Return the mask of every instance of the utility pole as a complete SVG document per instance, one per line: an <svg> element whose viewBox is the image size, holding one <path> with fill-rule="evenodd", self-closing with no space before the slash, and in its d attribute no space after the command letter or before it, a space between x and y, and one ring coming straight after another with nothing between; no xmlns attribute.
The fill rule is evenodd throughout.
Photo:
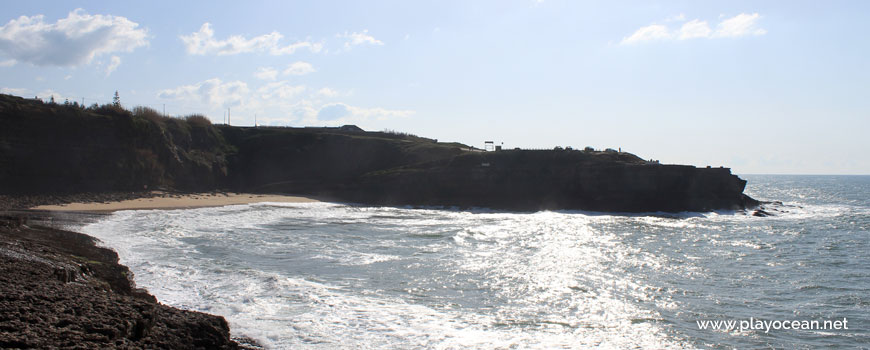
<svg viewBox="0 0 870 350"><path fill-rule="evenodd" d="M231 125L230 110L229 106L228 108L227 115L227 125Z"/></svg>
<svg viewBox="0 0 870 350"><path fill-rule="evenodd" d="M255 113L254 127L256 128L257 126L257 116Z"/></svg>
<svg viewBox="0 0 870 350"><path fill-rule="evenodd" d="M166 116L165 108L165 104L161 105L163 106L163 116Z"/></svg>

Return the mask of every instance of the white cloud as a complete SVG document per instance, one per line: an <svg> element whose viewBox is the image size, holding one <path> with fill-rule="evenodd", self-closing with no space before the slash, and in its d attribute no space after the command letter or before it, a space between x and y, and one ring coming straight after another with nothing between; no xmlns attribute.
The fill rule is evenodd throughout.
<svg viewBox="0 0 870 350"><path fill-rule="evenodd" d="M389 118L404 117L412 115L415 111L405 110L391 110L378 107L374 108L367 108L351 106L343 103L333 103L322 106L317 113L317 119L320 121L341 121L342 123L366 121L372 119L384 120Z"/></svg>
<svg viewBox="0 0 870 350"><path fill-rule="evenodd" d="M112 56L110 62L106 68L106 76L110 75L112 72L116 70L118 66L120 66L121 62L121 58L118 56Z"/></svg>
<svg viewBox="0 0 870 350"><path fill-rule="evenodd" d="M262 80L275 80L277 79L278 71L275 69L271 67L260 67L254 74L255 77Z"/></svg>
<svg viewBox="0 0 870 350"><path fill-rule="evenodd" d="M350 33L338 34L336 37L350 39L344 43L344 49L349 50L352 46L356 46L365 44L374 45L383 45L385 44L381 41L368 34L368 30L364 30L361 32L356 32Z"/></svg>
<svg viewBox="0 0 870 350"><path fill-rule="evenodd" d="M297 42L286 46L280 46L279 42L284 36L276 31L248 39L239 35L233 35L224 40L215 39L213 31L210 24L206 22L201 26L200 30L189 35L183 35L179 37L185 45L188 54L197 55L213 54L222 55L233 55L242 53L259 52L268 52L273 55L281 55L294 54L298 49L306 48L315 53L320 52L323 44L306 41Z"/></svg>
<svg viewBox="0 0 870 350"><path fill-rule="evenodd" d="M0 93L5 94L21 96L24 96L25 94L29 94L30 89L20 88L13 88L3 87L1 88L0 89Z"/></svg>
<svg viewBox="0 0 870 350"><path fill-rule="evenodd" d="M292 54L296 51L303 48L307 48L310 52L317 53L321 52L323 48L323 43L315 43L308 41L302 41L282 47L274 47L269 50L272 55L287 55Z"/></svg>
<svg viewBox="0 0 870 350"><path fill-rule="evenodd" d="M39 98L45 101L50 101L51 97L54 97L56 103L61 103L65 101L63 100L68 100L69 98L58 93L50 89L48 89L40 92L35 95L39 97Z"/></svg>
<svg viewBox="0 0 870 350"><path fill-rule="evenodd" d="M305 91L306 87L302 85L297 86L291 85L286 81L270 83L257 89L258 96L262 99L265 104L283 103Z"/></svg>
<svg viewBox="0 0 870 350"><path fill-rule="evenodd" d="M734 17L724 20L718 24L716 31L713 35L715 37L737 37L749 35L765 35L767 30L756 27L757 22L761 17L758 13L748 14L742 13Z"/></svg>
<svg viewBox="0 0 870 350"><path fill-rule="evenodd" d="M317 114L317 118L322 121L330 121L339 119L347 117L352 115L348 105L341 103L335 103L326 105L320 108Z"/></svg>
<svg viewBox="0 0 870 350"><path fill-rule="evenodd" d="M339 92L335 90L327 87L323 87L325 88L322 88L317 91L317 95L325 97L333 97L338 96Z"/></svg>
<svg viewBox="0 0 870 350"><path fill-rule="evenodd" d="M319 102L306 99L290 102L286 100L280 101L281 118L270 117L264 118L270 125L287 125L291 123L306 126L316 126L320 125L335 126L349 124L360 124L376 120L384 120L411 116L415 111L405 110L394 110L377 107L373 108L368 108L349 105L345 103L329 103L323 104ZM274 106L274 100L269 104Z"/></svg>
<svg viewBox="0 0 870 350"><path fill-rule="evenodd" d="M654 24L648 26L642 27L633 33L631 36L623 38L621 44L632 44L647 41L651 41L667 39L671 38L672 36L667 27L663 25Z"/></svg>
<svg viewBox="0 0 870 350"><path fill-rule="evenodd" d="M0 67L10 67L15 65L16 63L17 62L13 59L10 59L6 60L0 61Z"/></svg>
<svg viewBox="0 0 870 350"><path fill-rule="evenodd" d="M703 38L711 36L712 31L706 21L701 21L696 19L686 23L680 28L679 33L678 39L682 40L696 38Z"/></svg>
<svg viewBox="0 0 870 350"><path fill-rule="evenodd" d="M645 42L668 40L683 40L701 38L713 39L711 38L738 37L752 35L763 35L768 32L764 29L757 27L757 22L761 17L758 13L748 14L742 13L731 18L721 19L725 16L720 16L721 21L718 24L715 31L712 30L706 21L695 19L683 24L678 30L671 30L666 25L658 24L652 24L648 26L642 27L629 36L622 39L621 44L635 44ZM665 21L670 23L674 18L678 18L683 21L685 17L682 14L679 16L670 18Z"/></svg>
<svg viewBox="0 0 870 350"><path fill-rule="evenodd" d="M226 112L226 107L232 107L233 125L252 125L255 114L260 125L334 126L348 124L362 124L369 122L411 116L415 111L405 110L395 110L378 107L371 108L354 106L343 103L329 102L322 101L318 96L339 96L335 90L324 88L307 93L308 89L305 85L294 85L285 80L265 83L259 86L250 87L242 81L223 82L218 77L196 83L163 90L158 93L159 98L175 100L196 112L219 116L211 120L220 120L220 115Z"/></svg>
<svg viewBox="0 0 870 350"><path fill-rule="evenodd" d="M682 13L680 13L680 14L672 16L666 19L665 22L681 22L686 20L685 15Z"/></svg>
<svg viewBox="0 0 870 350"><path fill-rule="evenodd" d="M310 63L298 61L289 65L283 72L284 75L303 75L317 71Z"/></svg>
<svg viewBox="0 0 870 350"><path fill-rule="evenodd" d="M171 99L196 103L204 103L214 107L219 107L224 108L242 104L248 97L250 90L246 83L240 81L224 82L217 78L215 78L190 85L185 85L170 89L163 90L158 93L158 97L167 99Z"/></svg>
<svg viewBox="0 0 870 350"><path fill-rule="evenodd" d="M148 44L147 30L138 28L138 24L124 17L107 15L90 15L80 8L69 13L67 17L54 23L45 23L43 15L24 16L11 20L0 28L0 53L18 62L25 62L40 66L76 66L89 63L97 56L117 52L130 52L137 48Z"/></svg>

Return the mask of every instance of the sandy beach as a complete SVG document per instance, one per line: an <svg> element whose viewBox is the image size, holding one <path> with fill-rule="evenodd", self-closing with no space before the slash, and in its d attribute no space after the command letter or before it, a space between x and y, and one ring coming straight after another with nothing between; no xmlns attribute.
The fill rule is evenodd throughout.
<svg viewBox="0 0 870 350"><path fill-rule="evenodd" d="M117 201L99 202L78 202L56 205L41 205L29 208L37 210L62 211L107 212L122 210L165 209L177 209L221 206L265 202L299 203L306 202L318 202L318 200L306 197L283 195L249 194L245 193L208 193L186 194L176 194L157 192L153 192L153 197L149 197Z"/></svg>

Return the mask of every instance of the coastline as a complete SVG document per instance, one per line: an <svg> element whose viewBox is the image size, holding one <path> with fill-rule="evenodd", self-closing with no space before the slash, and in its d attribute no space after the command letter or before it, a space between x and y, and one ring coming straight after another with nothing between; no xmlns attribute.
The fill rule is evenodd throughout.
<svg viewBox="0 0 870 350"><path fill-rule="evenodd" d="M83 346L103 348L145 348L149 347L191 349L261 349L255 340L244 337L232 337L226 320L220 316L179 309L162 304L145 289L137 288L132 272L120 263L114 250L97 246L97 238L76 231L79 226L118 210L182 209L268 202L293 203L320 202L316 199L298 196L216 192L206 193L171 193L154 191L101 194L78 194L51 196L3 196L0 211L0 293L0 348L29 348Z"/></svg>
<svg viewBox="0 0 870 350"><path fill-rule="evenodd" d="M224 317L179 309L162 304L145 290L136 287L132 274L126 266L119 264L116 252L96 245L96 239L85 234L36 225L30 226L26 216L2 216L0 220L0 348L167 348L190 349L225 349L256 348L256 345L241 338L242 345L231 339L229 327Z"/></svg>
<svg viewBox="0 0 870 350"><path fill-rule="evenodd" d="M139 198L122 199L118 200L97 202L91 201L76 201L59 204L45 204L33 206L28 209L33 210L67 212L86 212L105 213L123 210L176 209L186 209L206 207L213 207L264 202L295 203L321 202L315 198L287 195L239 193L218 192L178 194L158 191L153 191Z"/></svg>

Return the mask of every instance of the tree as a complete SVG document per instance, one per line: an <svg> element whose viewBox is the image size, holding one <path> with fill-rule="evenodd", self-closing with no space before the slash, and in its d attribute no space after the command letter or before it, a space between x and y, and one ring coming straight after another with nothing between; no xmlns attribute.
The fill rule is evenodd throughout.
<svg viewBox="0 0 870 350"><path fill-rule="evenodd" d="M55 100L53 95L51 95L50 98L49 103L54 104L55 104Z"/></svg>
<svg viewBox="0 0 870 350"><path fill-rule="evenodd" d="M113 106L118 107L120 107L121 106L119 94L117 90L116 89L113 99Z"/></svg>

